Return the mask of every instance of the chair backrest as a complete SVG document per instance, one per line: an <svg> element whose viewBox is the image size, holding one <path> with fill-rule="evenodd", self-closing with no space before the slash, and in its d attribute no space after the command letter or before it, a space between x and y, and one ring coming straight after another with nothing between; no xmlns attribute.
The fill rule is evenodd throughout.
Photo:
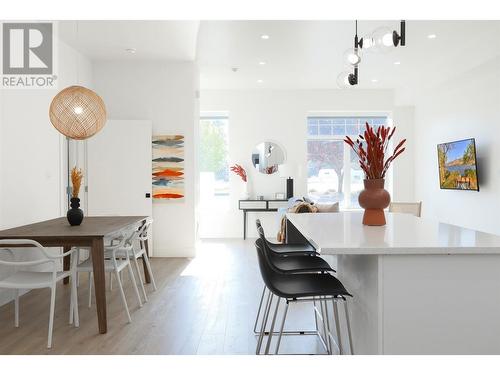
<svg viewBox="0 0 500 375"><path fill-rule="evenodd" d="M389 208L389 212L400 213L406 213L411 214L417 217L421 217L421 210L422 202L391 202Z"/></svg>
<svg viewBox="0 0 500 375"><path fill-rule="evenodd" d="M134 242L138 239L141 234L141 230L133 227L132 228L128 228L128 230L125 230L123 234L123 241L122 246L125 247L133 247Z"/></svg>
<svg viewBox="0 0 500 375"><path fill-rule="evenodd" d="M57 258L50 255L43 246L39 243L35 241L27 239L5 239L0 241L0 252L7 252L11 255L12 259L11 261L1 260L0 258L0 264L10 266L33 266L48 263L52 263L55 265ZM27 247L35 249L39 255L42 256L34 260L15 260L14 253L11 248L15 247Z"/></svg>
<svg viewBox="0 0 500 375"><path fill-rule="evenodd" d="M257 252L258 259L260 272L263 280L267 288L275 294L279 296L281 295L280 291L275 287L275 282L276 278L284 276L277 273L270 264L266 254L265 246L262 240L260 238L255 241L255 245Z"/></svg>
<svg viewBox="0 0 500 375"><path fill-rule="evenodd" d="M265 241L265 235L264 230L259 219L258 220L257 218L256 223L257 232L260 238L264 241Z"/></svg>
<svg viewBox="0 0 500 375"><path fill-rule="evenodd" d="M153 219L149 217L145 220L145 221L143 225L138 229L139 233L139 238L140 240L144 240L148 239L148 232L153 222Z"/></svg>

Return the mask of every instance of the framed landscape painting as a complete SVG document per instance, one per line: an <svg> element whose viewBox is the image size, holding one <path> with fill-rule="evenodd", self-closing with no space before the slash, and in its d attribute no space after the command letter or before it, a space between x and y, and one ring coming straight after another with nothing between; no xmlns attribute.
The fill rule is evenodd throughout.
<svg viewBox="0 0 500 375"><path fill-rule="evenodd" d="M184 136L180 135L159 135L153 136L152 143L152 195L155 200L183 201L184 197Z"/></svg>
<svg viewBox="0 0 500 375"><path fill-rule="evenodd" d="M458 141L440 144L437 146L438 150L439 176L441 189L468 190L479 191L477 171L475 139L467 139Z"/></svg>

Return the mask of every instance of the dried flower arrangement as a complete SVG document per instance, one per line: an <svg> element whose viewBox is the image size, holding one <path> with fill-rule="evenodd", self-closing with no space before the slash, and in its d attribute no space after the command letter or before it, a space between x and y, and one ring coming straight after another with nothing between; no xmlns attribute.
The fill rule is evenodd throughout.
<svg viewBox="0 0 500 375"><path fill-rule="evenodd" d="M243 181L246 182L247 182L247 175L245 170L241 165L237 164L231 166L230 170L239 176L240 176Z"/></svg>
<svg viewBox="0 0 500 375"><path fill-rule="evenodd" d="M72 168L71 172L72 190L72 197L74 198L78 198L79 193L83 177L83 173L81 169L77 168L76 167L76 166Z"/></svg>
<svg viewBox="0 0 500 375"><path fill-rule="evenodd" d="M366 129L363 135L359 135L355 142L347 135L344 140L358 156L361 169L364 171L366 179L381 179L385 178L386 173L390 165L399 155L405 151L404 145L407 139L400 141L394 149L391 156L386 159L385 158L390 141L395 133L396 127L379 126L376 133L370 125L366 122Z"/></svg>

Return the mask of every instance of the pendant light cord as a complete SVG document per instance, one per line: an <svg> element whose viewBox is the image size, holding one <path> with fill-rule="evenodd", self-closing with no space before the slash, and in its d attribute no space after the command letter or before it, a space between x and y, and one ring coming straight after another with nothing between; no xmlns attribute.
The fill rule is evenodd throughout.
<svg viewBox="0 0 500 375"><path fill-rule="evenodd" d="M80 84L79 67L79 61L78 54L78 50L75 49L76 63L76 80L78 85ZM79 39L79 23L77 19L76 21L76 44L78 47Z"/></svg>

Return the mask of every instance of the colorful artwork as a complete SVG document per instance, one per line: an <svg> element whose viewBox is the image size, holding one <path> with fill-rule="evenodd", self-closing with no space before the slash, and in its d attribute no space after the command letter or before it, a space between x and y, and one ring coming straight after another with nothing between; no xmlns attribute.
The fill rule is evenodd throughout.
<svg viewBox="0 0 500 375"><path fill-rule="evenodd" d="M479 190L476 166L476 155L474 138L460 141L442 144L438 145L438 159L439 165L440 187L444 189L471 190Z"/></svg>
<svg viewBox="0 0 500 375"><path fill-rule="evenodd" d="M184 136L178 135L167 136L163 135L161 136L153 136L152 143L153 156L152 157L152 186L153 199L170 200L182 200L184 197Z"/></svg>

